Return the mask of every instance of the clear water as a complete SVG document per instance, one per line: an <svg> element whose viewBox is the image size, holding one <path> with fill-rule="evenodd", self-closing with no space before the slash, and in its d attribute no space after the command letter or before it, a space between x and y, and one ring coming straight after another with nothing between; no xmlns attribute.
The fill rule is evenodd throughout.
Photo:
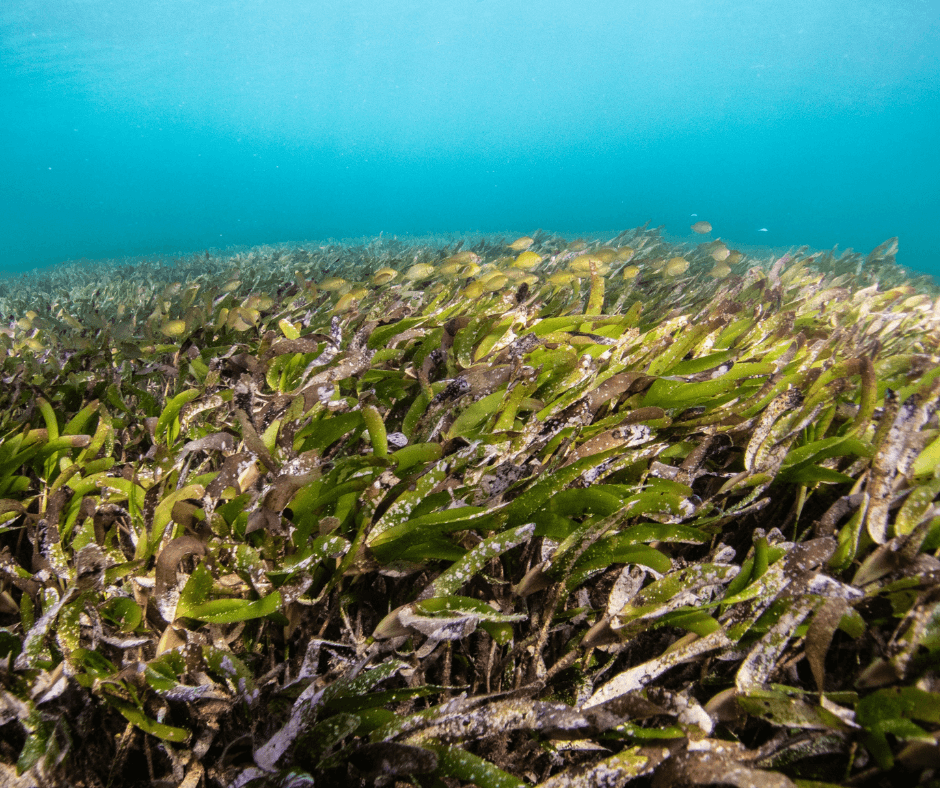
<svg viewBox="0 0 940 788"><path fill-rule="evenodd" d="M681 238L696 219L707 219L730 245L846 247L867 251L890 236L900 236L898 263L940 276L936 225L940 207L940 2L868 0L593 0L589 3L488 0L420 1L312 0L6 0L0 7L0 273L16 272L71 259L131 256L334 237L467 231L531 232L537 228L573 235L631 227L649 220Z"/></svg>

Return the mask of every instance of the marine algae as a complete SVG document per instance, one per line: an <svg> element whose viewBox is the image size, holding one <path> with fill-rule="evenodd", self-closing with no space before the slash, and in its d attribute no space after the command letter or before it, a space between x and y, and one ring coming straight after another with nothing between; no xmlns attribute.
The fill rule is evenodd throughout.
<svg viewBox="0 0 940 788"><path fill-rule="evenodd" d="M916 783L937 766L940 537L938 422L940 306L937 287L896 264L896 238L867 255L799 250L753 259L717 240L697 246L671 244L644 226L607 239L571 242L546 234L419 243L391 239L286 247L91 267L72 265L0 282L2 369L0 455L0 774L9 786L121 782L143 762L152 781L229 786L386 783L575 786L630 782L795 786Z"/></svg>

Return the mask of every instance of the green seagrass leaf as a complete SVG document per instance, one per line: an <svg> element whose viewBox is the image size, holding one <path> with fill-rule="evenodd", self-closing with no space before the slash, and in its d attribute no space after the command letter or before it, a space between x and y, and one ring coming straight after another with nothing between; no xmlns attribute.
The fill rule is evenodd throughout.
<svg viewBox="0 0 940 788"><path fill-rule="evenodd" d="M177 609L177 615L210 623L225 624L255 619L270 615L281 608L281 594L276 591L258 600L252 601L241 599L218 599L187 607Z"/></svg>

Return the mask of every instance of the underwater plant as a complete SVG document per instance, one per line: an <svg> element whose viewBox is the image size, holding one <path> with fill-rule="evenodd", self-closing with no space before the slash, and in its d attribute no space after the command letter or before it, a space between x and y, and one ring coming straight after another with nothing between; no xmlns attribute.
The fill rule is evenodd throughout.
<svg viewBox="0 0 940 788"><path fill-rule="evenodd" d="M70 266L0 282L0 311L10 322L0 336L0 775L9 786L142 784L268 786L376 784L542 786L717 784L811 788L931 783L939 766L940 536L940 289L896 265L896 238L866 256L793 250L768 260L753 259L716 241L693 246L668 243L657 228L640 227L609 239L572 242L541 232L521 237L272 247L129 266Z"/></svg>

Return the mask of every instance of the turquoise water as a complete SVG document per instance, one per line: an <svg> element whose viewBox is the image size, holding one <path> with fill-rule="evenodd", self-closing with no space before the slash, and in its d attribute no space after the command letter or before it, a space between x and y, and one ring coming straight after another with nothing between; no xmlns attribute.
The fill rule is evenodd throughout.
<svg viewBox="0 0 940 788"><path fill-rule="evenodd" d="M677 238L689 235L689 224L704 218L729 245L870 249L889 237L900 236L899 263L940 277L936 224L940 202L940 2L671 0L575 2L453 0L447 3L283 0L223 2L99 0L7 0L0 8L0 238L0 273L12 273L69 260L173 253L234 246L368 235L549 230L574 235L631 227L650 220Z"/></svg>

